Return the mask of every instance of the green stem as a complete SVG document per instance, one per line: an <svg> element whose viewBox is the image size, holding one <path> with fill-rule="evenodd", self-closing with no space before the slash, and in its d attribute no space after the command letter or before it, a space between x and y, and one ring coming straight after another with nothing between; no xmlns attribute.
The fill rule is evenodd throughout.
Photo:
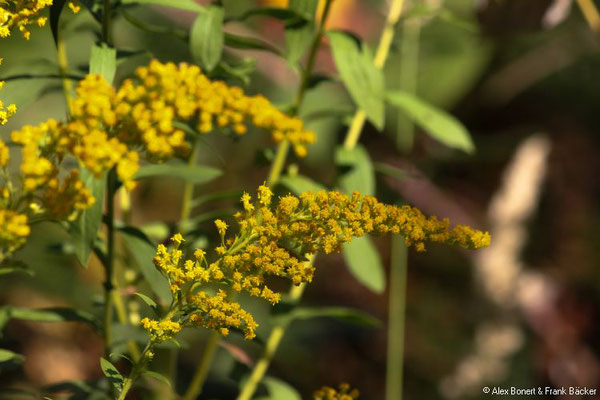
<svg viewBox="0 0 600 400"><path fill-rule="evenodd" d="M290 111L290 115L297 115L302 104L308 87L308 83L310 79L322 38L325 31L325 26L331 7L332 0L327 0L325 4L321 20L316 34L311 44L306 65L302 73L298 90L293 104ZM280 177L284 167L290 146L289 141L283 140L279 145L268 176L267 185L271 187L276 184Z"/></svg>
<svg viewBox="0 0 600 400"><path fill-rule="evenodd" d="M105 291L104 318L104 332L105 358L109 359L112 336L113 306L113 302L115 294L114 276L115 246L115 235L114 220L115 216L114 205L114 200L116 184L116 172L113 167L108 173L107 182L106 209L107 207L107 255L105 267L105 280L104 287Z"/></svg>
<svg viewBox="0 0 600 400"><path fill-rule="evenodd" d="M213 360L216 353L217 347L221 337L218 333L213 331L211 333L204 350L202 359L195 372L191 382L181 400L194 400L201 393L203 385L207 377Z"/></svg>
<svg viewBox="0 0 600 400"><path fill-rule="evenodd" d="M401 59L399 78L399 88L407 92L415 94L417 91L417 87L420 44L421 21L418 17L405 21L402 30L403 34L400 49L400 61ZM396 142L399 149L407 151L412 147L415 127L411 120L399 114L397 120Z"/></svg>
<svg viewBox="0 0 600 400"><path fill-rule="evenodd" d="M103 0L102 26L102 40L109 45L113 44L110 36L111 20L111 0Z"/></svg>
<svg viewBox="0 0 600 400"><path fill-rule="evenodd" d="M254 367L250 376L246 382L236 400L250 400L255 392L258 385L266 373L274 356L285 333L286 325L278 324L272 330L267 340L263 354ZM301 298L305 288L306 284L300 284L302 285L292 287L289 294L290 299L295 302ZM311 257L310 263L312 263L315 257Z"/></svg>
<svg viewBox="0 0 600 400"><path fill-rule="evenodd" d="M387 352L386 387L386 400L401 400L403 393L403 369L406 295L407 263L407 247L402 236L392 236L391 266L390 270L389 287L388 345Z"/></svg>
<svg viewBox="0 0 600 400"><path fill-rule="evenodd" d="M127 395L133 384L140 374L141 371L150 358L149 354L150 356L154 346L154 344L151 340L146 346L143 351L138 362L135 363L131 372L129 376L124 379L122 389L118 396L117 400L125 400Z"/></svg>
<svg viewBox="0 0 600 400"><path fill-rule="evenodd" d="M374 61L375 68L383 69L388 58L389 52L395 33L395 27L401 15L404 3L404 0L393 0L386 19L386 24L381 36L375 56ZM363 110L358 109L355 113L344 141L344 148L348 150L355 148L361 135L362 129L366 120L366 115Z"/></svg>

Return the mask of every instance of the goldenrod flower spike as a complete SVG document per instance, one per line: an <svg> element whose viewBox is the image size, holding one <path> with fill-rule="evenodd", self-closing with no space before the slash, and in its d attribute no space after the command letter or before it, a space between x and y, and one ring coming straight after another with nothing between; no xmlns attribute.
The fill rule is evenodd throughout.
<svg viewBox="0 0 600 400"><path fill-rule="evenodd" d="M235 237L225 239L228 226L223 220L216 220L215 224L221 238L221 245L215 248L217 256L214 262L207 261L205 250L195 249L194 259L184 260L184 252L179 248L184 239L177 233L171 240L173 247L159 245L153 262L168 280L174 297L180 301L184 313L182 322L215 330L226 336L231 328L242 330L248 340L253 337L257 325L250 314L243 310L239 304L228 299L225 291L220 290L213 296L201 289L202 284L210 283L229 286L235 292L245 291L252 296L263 298L273 304L279 302L281 295L267 286L267 277L274 276L288 279L295 285L312 281L314 268L306 262L308 254L340 252L345 243L366 234L402 234L407 244L424 251L426 241L453 244L472 249L488 246L490 241L489 233L458 225L450 230L450 221L424 216L417 208L406 206L400 207L382 204L373 197L355 193L351 196L335 192L307 192L298 197L291 195L283 196L274 204L273 193L266 185L258 187L257 202L253 203L250 195L245 192L241 199L245 211L234 215L241 230Z"/></svg>

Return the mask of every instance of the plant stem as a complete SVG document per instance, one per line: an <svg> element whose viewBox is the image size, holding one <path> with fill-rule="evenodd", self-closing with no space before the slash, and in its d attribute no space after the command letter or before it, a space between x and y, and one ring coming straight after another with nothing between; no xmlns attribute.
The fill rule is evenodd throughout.
<svg viewBox="0 0 600 400"><path fill-rule="evenodd" d="M386 377L386 400L401 400L403 395L403 370L404 348L406 293L407 265L407 247L402 236L392 236L391 264L389 285L388 334L387 362Z"/></svg>
<svg viewBox="0 0 600 400"><path fill-rule="evenodd" d="M281 341L285 333L286 325L278 324L272 330L267 340L263 354L254 367L250 376L243 386L242 390L236 400L250 400L252 396L255 392L258 385L266 373ZM289 296L292 301L299 301L304 291L306 284L302 284L297 286L293 286L290 291ZM311 257L309 262L312 264L314 257Z"/></svg>
<svg viewBox="0 0 600 400"><path fill-rule="evenodd" d="M57 33L57 59L59 67L60 76L62 81L63 90L66 104L69 115L71 112L71 108L72 96L71 92L73 87L71 80L67 77L68 71L68 60L67 56L66 47L62 33L59 26Z"/></svg>
<svg viewBox="0 0 600 400"><path fill-rule="evenodd" d="M237 400L250 400L256 390L257 387L267 371L271 361L285 333L285 325L279 324L274 327L269 337L263 354L255 366L248 380L243 387ZM379 43L374 62L377 68L383 68L388 55L394 34L394 27L398 20L401 14L403 4L403 0L394 0L389 11L386 24ZM344 143L345 148L351 150L356 146L366 118L366 114L361 110L357 110L355 114ZM290 296L294 301L299 301L303 293L305 285L301 285L292 287L290 292ZM315 258L312 254L308 261L312 266ZM323 26L327 14L324 14L323 20L321 22ZM328 4L325 9L328 13Z"/></svg>
<svg viewBox="0 0 600 400"><path fill-rule="evenodd" d="M111 20L111 0L103 0L102 24L102 39L106 44L112 45L112 41L110 36Z"/></svg>
<svg viewBox="0 0 600 400"><path fill-rule="evenodd" d="M107 258L105 266L105 281L104 285L105 293L104 316L104 334L105 358L109 361L110 350L112 338L113 304L115 287L114 282L114 263L115 257L114 250L115 244L114 213L114 201L116 182L116 172L114 168L108 172L107 181L107 193L106 197L107 219Z"/></svg>
<svg viewBox="0 0 600 400"><path fill-rule="evenodd" d="M331 4L333 0L327 0L325 4L319 27L311 44L306 65L302 73L298 90L290 112L291 115L297 115L303 102L308 85L316 59L321 40L325 31L326 22L331 8ZM280 177L283 170L290 146L289 141L283 140L279 145L268 176L267 185L271 187L276 184Z"/></svg>
<svg viewBox="0 0 600 400"><path fill-rule="evenodd" d="M151 340L146 346L143 351L141 355L139 360L135 363L129 376L124 379L122 389L118 396L117 400L125 400L127 395L133 384L139 375L140 371L143 367L149 360L149 355L153 348L154 344Z"/></svg>
<svg viewBox="0 0 600 400"><path fill-rule="evenodd" d="M374 59L374 64L376 68L383 69L387 60L389 52L395 33L395 27L401 15L404 3L404 0L393 0L387 15L385 27L382 33ZM348 150L352 150L358 142L363 127L366 120L366 115L363 110L358 109L355 113L344 141L344 148Z"/></svg>
<svg viewBox="0 0 600 400"><path fill-rule="evenodd" d="M211 333L204 350L202 359L195 372L191 382L181 400L194 400L201 393L203 385L208 375L209 370L215 355L218 344L221 338L219 334L215 332L211 332Z"/></svg>
<svg viewBox="0 0 600 400"><path fill-rule="evenodd" d="M597 9L593 1L594 0L576 0L579 8L590 28L596 34L600 33L600 14Z"/></svg>

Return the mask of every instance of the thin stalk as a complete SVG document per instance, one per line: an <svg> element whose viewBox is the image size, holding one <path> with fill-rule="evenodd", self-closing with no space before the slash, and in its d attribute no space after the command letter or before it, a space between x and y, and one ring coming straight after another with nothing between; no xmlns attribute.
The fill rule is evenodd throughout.
<svg viewBox="0 0 600 400"><path fill-rule="evenodd" d="M418 69L419 61L420 43L421 27L422 23L419 18L415 18L405 21L403 27L403 33L401 42L399 84L400 89L413 94L417 93ZM412 147L415 127L411 120L398 114L397 123L396 142L399 149L404 150L408 150Z"/></svg>
<svg viewBox="0 0 600 400"><path fill-rule="evenodd" d="M393 0L388 13L385 26L380 39L374 60L374 65L379 69L383 69L388 58L389 52L395 33L395 27L401 16L404 3L404 0ZM344 142L344 148L351 151L357 144L366 120L366 115L363 110L358 109L355 113L351 123Z"/></svg>
<svg viewBox="0 0 600 400"><path fill-rule="evenodd" d="M59 27L57 34L57 59L59 67L60 76L62 81L63 90L66 104L69 114L71 113L72 91L72 87L73 87L71 79L68 78L68 59L64 39L61 31Z"/></svg>
<svg viewBox="0 0 600 400"><path fill-rule="evenodd" d="M600 14L593 1L594 0L577 0L577 4L579 8L590 28L594 33L599 34L600 32Z"/></svg>
<svg viewBox="0 0 600 400"><path fill-rule="evenodd" d="M111 0L103 0L102 24L102 40L106 43L110 45L112 44L111 35L110 33L111 29Z"/></svg>
<svg viewBox="0 0 600 400"><path fill-rule="evenodd" d="M115 217L114 202L116 183L116 172L113 167L108 173L107 182L106 209L107 207L107 254L105 266L105 279L104 288L105 292L104 317L104 334L105 358L109 359L112 336L113 306L113 302L115 295L114 275L115 247L115 232L114 221Z"/></svg>
<svg viewBox="0 0 600 400"><path fill-rule="evenodd" d="M388 338L386 380L386 400L402 400L403 392L403 370L404 348L405 318L406 296L407 262L407 247L402 236L392 236L391 264L389 281Z"/></svg>
<svg viewBox="0 0 600 400"><path fill-rule="evenodd" d="M236 400L250 400L267 371L274 356L285 333L286 326L282 324L278 324L272 330L267 340L263 354L254 367L251 374L246 382ZM306 285L302 284L291 288L289 296L292 301L299 301L302 296ZM313 263L314 257L311 257L309 263Z"/></svg>
<svg viewBox="0 0 600 400"><path fill-rule="evenodd" d="M201 393L202 387L206 379L216 352L218 344L221 338L219 334L215 332L211 332L211 333L204 350L202 359L195 372L191 382L185 394L183 395L182 400L194 400Z"/></svg>
<svg viewBox="0 0 600 400"><path fill-rule="evenodd" d="M318 51L325 29L326 23L331 7L332 0L327 0L325 4L322 16L317 32L311 44L306 65L302 73L299 86L294 103L290 111L290 115L297 115L304 99L305 95L315 62ZM290 146L289 141L283 140L279 145L277 149L276 154L270 169L267 182L268 186L272 186L276 184L280 177L283 170Z"/></svg>

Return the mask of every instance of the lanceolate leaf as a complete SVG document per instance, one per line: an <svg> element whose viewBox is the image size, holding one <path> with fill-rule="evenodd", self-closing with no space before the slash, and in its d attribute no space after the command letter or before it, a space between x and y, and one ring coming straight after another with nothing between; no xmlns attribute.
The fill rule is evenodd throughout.
<svg viewBox="0 0 600 400"><path fill-rule="evenodd" d="M191 183L198 184L206 183L220 176L223 173L218 169L208 166L196 165L192 166L185 164L155 164L153 165L147 165L140 168L135 177L136 179L140 179L152 177L168 177L181 179Z"/></svg>
<svg viewBox="0 0 600 400"><path fill-rule="evenodd" d="M19 363L23 361L24 361L25 357L21 355L5 349L0 349L0 365L7 362L15 362Z"/></svg>
<svg viewBox="0 0 600 400"><path fill-rule="evenodd" d="M122 0L122 4L141 4L156 5L168 7L176 8L188 11L200 12L204 12L204 7L201 6L193 0Z"/></svg>
<svg viewBox="0 0 600 400"><path fill-rule="evenodd" d="M225 33L224 39L227 46L240 49L251 50L262 50L270 52L277 55L281 55L281 53L276 47L269 43L257 38L238 35L233 34L229 33Z"/></svg>
<svg viewBox="0 0 600 400"><path fill-rule="evenodd" d="M357 106L364 111L374 126L381 130L384 124L384 79L382 71L374 66L371 52L365 44L358 43L356 39L347 33L339 31L330 31L328 33L335 62L341 78Z"/></svg>
<svg viewBox="0 0 600 400"><path fill-rule="evenodd" d="M139 235L133 233L129 230L121 230L118 232L122 235L125 245L134 259L146 281L157 296L162 300L164 304L169 304L171 298L171 294L167 280L156 268L153 262L153 259L156 253L156 246L150 244L149 240L143 238Z"/></svg>
<svg viewBox="0 0 600 400"><path fill-rule="evenodd" d="M190 51L195 61L199 62L206 70L211 71L218 63L221 59L224 41L224 33L222 28L224 15L222 7L212 6L207 8L205 12L199 13L191 29L190 38Z"/></svg>
<svg viewBox="0 0 600 400"><path fill-rule="evenodd" d="M89 208L83 211L77 220L71 223L69 227L69 233L71 237L75 255L83 267L86 267L94 244L101 221L105 187L106 177L99 179L94 177L93 174L86 169L82 169L81 174L81 178L84 183L95 199L95 203Z"/></svg>
<svg viewBox="0 0 600 400"><path fill-rule="evenodd" d="M87 312L66 307L45 308L37 309L30 309L15 307L8 307L8 314L10 318L15 319L37 322L82 322L90 324L96 328L98 327L98 322L94 316Z"/></svg>
<svg viewBox="0 0 600 400"><path fill-rule="evenodd" d="M465 127L455 118L444 111L435 107L412 94L402 91L393 91L387 93L387 99L389 103L397 107L435 139L446 145L446 146L462 150L468 153L473 153L475 148L470 135Z"/></svg>
<svg viewBox="0 0 600 400"><path fill-rule="evenodd" d="M123 383L123 377L112 363L104 358L100 358L100 365L102 370L104 374L108 379L111 384L118 390L120 391L122 387Z"/></svg>
<svg viewBox="0 0 600 400"><path fill-rule="evenodd" d="M286 29L285 33L286 51L286 58L290 65L294 65L298 63L310 45L312 41L315 29L314 16L318 4L318 0L290 0L289 9L293 10L303 15L309 16L310 19L301 23L289 25Z"/></svg>
<svg viewBox="0 0 600 400"><path fill-rule="evenodd" d="M361 310L342 307L297 307L288 313L274 317L279 321L285 323L289 323L296 320L302 320L316 318L330 318L350 324L371 327L375 327L380 326L381 322L369 314Z"/></svg>

